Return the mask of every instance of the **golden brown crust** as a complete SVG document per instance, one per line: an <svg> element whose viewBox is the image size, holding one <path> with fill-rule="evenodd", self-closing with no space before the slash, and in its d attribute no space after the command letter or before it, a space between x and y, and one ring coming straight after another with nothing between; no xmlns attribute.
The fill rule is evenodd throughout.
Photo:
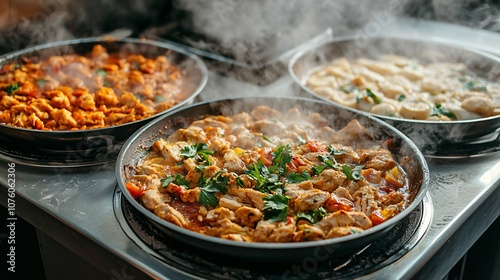
<svg viewBox="0 0 500 280"><path fill-rule="evenodd" d="M12 126L42 130L80 130L100 128L144 119L173 106L179 102L180 86L182 79L181 71L170 63L167 57L161 55L155 58L147 58L140 54L132 54L108 53L106 49L100 45L95 45L91 53L85 56L75 54L56 56L37 62L25 59L23 64L12 63L4 65L0 72L0 122Z"/></svg>

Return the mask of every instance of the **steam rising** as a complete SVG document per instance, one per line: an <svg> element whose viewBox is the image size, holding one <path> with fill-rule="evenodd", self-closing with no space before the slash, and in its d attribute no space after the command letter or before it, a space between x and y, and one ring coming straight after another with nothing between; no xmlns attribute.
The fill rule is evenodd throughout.
<svg viewBox="0 0 500 280"><path fill-rule="evenodd" d="M0 31L0 54L37 44L75 38L99 36L118 30L130 30L131 36L138 36L149 30L163 30L164 36L176 31L190 31L201 36L197 38L188 37L183 39L195 47L228 55L239 61L265 61L313 37L327 28L332 28L335 36L355 33L360 30L372 32L377 28L373 23L384 24L399 16L408 15L419 18L450 22L471 27L500 31L500 5L490 0L431 0L427 1L407 0L374 0L370 1L358 0L321 0L312 2L295 0L253 1L219 0L211 1L195 0L187 1L173 0L169 1L157 0L104 0L86 1L49 0L45 1L33 1L30 8L39 11L30 17L3 27Z"/></svg>

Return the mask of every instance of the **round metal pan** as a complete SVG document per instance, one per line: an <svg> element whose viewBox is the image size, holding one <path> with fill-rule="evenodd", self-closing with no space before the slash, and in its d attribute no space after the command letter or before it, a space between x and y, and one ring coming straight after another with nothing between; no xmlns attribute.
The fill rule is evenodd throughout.
<svg viewBox="0 0 500 280"><path fill-rule="evenodd" d="M2 151L15 155L35 160L39 157L61 163L93 163L100 160L114 159L124 141L135 131L149 121L162 114L193 102L194 98L200 93L207 83L208 71L203 61L196 56L176 47L163 43L143 39L127 38L116 40L112 38L85 38L46 44L7 54L0 57L0 68L5 64L21 62L23 58L33 58L42 60L54 55L75 54L83 55L90 52L95 44L101 44L110 53L123 52L141 54L147 57L154 57L160 55L165 55L183 72L182 92L176 105L166 110L148 118L124 124L97 129L58 131L46 131L16 127L0 124L0 139Z"/></svg>
<svg viewBox="0 0 500 280"><path fill-rule="evenodd" d="M344 255L361 249L382 236L404 218L421 202L428 188L429 180L429 170L423 155L415 145L403 134L384 122L366 115L360 115L317 100L302 98L283 98L264 97L260 98L246 98L224 99L196 104L168 113L149 123L133 134L124 144L117 158L115 169L118 185L124 197L154 225L172 239L184 243L200 252L215 254L219 256L251 261L256 262L297 262L309 257L320 258ZM407 173L410 186L412 201L408 208L389 220L361 233L332 239L318 241L286 243L251 243L234 241L208 236L179 227L156 216L130 195L126 188L125 184L134 172L134 167L144 159L153 143L158 139L167 137L180 128L187 127L192 121L202 118L208 114L227 115L250 111L258 105L265 105L284 112L291 108L298 107L303 113L310 112L317 112L327 119L328 124L335 129L339 129L343 127L351 120L355 118L375 136L375 142L379 144L383 141L391 139L391 151L397 162L407 157L408 161L403 167Z"/></svg>
<svg viewBox="0 0 500 280"><path fill-rule="evenodd" d="M346 109L365 114L369 113L342 105L316 93L304 84L306 79L314 70L331 63L334 59L344 57L350 60L362 57L375 59L381 54L394 54L416 59L423 63L442 62L464 63L474 75L492 82L500 83L500 57L479 51L461 47L455 42L437 38L420 39L400 37L341 37L296 53L289 62L289 73L297 84L308 94ZM451 121L431 121L413 120L372 114L389 123L410 137L426 156L447 154L448 147L454 147L473 144L480 138L494 139L500 127L500 115L475 119Z"/></svg>

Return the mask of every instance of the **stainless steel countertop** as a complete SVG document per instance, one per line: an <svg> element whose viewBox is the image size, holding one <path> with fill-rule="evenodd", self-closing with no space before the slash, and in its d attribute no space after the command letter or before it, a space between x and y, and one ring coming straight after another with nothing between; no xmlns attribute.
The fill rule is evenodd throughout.
<svg viewBox="0 0 500 280"><path fill-rule="evenodd" d="M140 278L149 277L170 279L191 278L183 272L171 267L166 267L162 262L148 254L128 238L117 222L113 209L113 196L116 184L113 162L107 164L82 168L44 168L27 166L20 164L16 164L16 214L31 223L40 231L50 236L97 268L110 278L119 276ZM434 208L434 216L430 227L419 243L398 261L382 269L360 278L390 279L425 278L442 279L446 274L500 214L500 153L488 156L462 159L428 159L431 175L430 194ZM263 88L258 86L244 85L238 81L211 74L206 90L202 94L204 100L222 96L250 96L262 94L284 95L297 94L289 77L284 77L272 84ZM473 42L483 43L483 48L496 49L500 44L500 35L486 32L478 32L458 27L425 22L419 22L417 26L411 19L401 19L396 26L386 28L399 32L405 28L421 34L427 29L433 32L429 35L443 34L452 39L458 39L467 36L469 45ZM0 161L1 204L6 205L8 158L2 157ZM474 41L476 35L479 41Z"/></svg>

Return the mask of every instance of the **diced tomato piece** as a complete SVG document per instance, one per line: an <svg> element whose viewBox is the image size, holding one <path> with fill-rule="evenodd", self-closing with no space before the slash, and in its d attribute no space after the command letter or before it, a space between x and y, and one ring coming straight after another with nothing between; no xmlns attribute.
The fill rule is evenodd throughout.
<svg viewBox="0 0 500 280"><path fill-rule="evenodd" d="M306 143L306 145L310 152L324 152L328 151L328 149L326 145L322 142L318 140L308 140Z"/></svg>
<svg viewBox="0 0 500 280"><path fill-rule="evenodd" d="M172 194L177 195L179 197L186 192L186 189L183 187L173 183L170 183L167 187L166 191Z"/></svg>
<svg viewBox="0 0 500 280"><path fill-rule="evenodd" d="M41 95L40 91L39 90L36 85L29 81L27 81L18 89L20 90L16 91L16 94L21 95L23 95L33 97L40 97Z"/></svg>
<svg viewBox="0 0 500 280"><path fill-rule="evenodd" d="M265 147L267 148L262 148L258 151L260 155L260 157L265 166L271 166L272 164L273 157L272 152L272 150L273 149Z"/></svg>
<svg viewBox="0 0 500 280"><path fill-rule="evenodd" d="M381 211L377 210L373 212L372 213L370 217L370 221L371 220L373 225L377 225L382 223L386 220L380 212Z"/></svg>
<svg viewBox="0 0 500 280"><path fill-rule="evenodd" d="M129 192L134 199L138 197L142 194L144 190L137 186L129 182L127 182L126 185L126 187Z"/></svg>
<svg viewBox="0 0 500 280"><path fill-rule="evenodd" d="M292 155L292 159L291 161L287 166L291 171L296 172L301 172L303 171L299 168L302 166L305 166L306 164L299 158L295 155Z"/></svg>
<svg viewBox="0 0 500 280"><path fill-rule="evenodd" d="M335 196L330 196L330 198L328 198L324 204L325 209L330 212L335 212L341 210L348 211L352 211L352 207L349 201L347 200L339 199Z"/></svg>

